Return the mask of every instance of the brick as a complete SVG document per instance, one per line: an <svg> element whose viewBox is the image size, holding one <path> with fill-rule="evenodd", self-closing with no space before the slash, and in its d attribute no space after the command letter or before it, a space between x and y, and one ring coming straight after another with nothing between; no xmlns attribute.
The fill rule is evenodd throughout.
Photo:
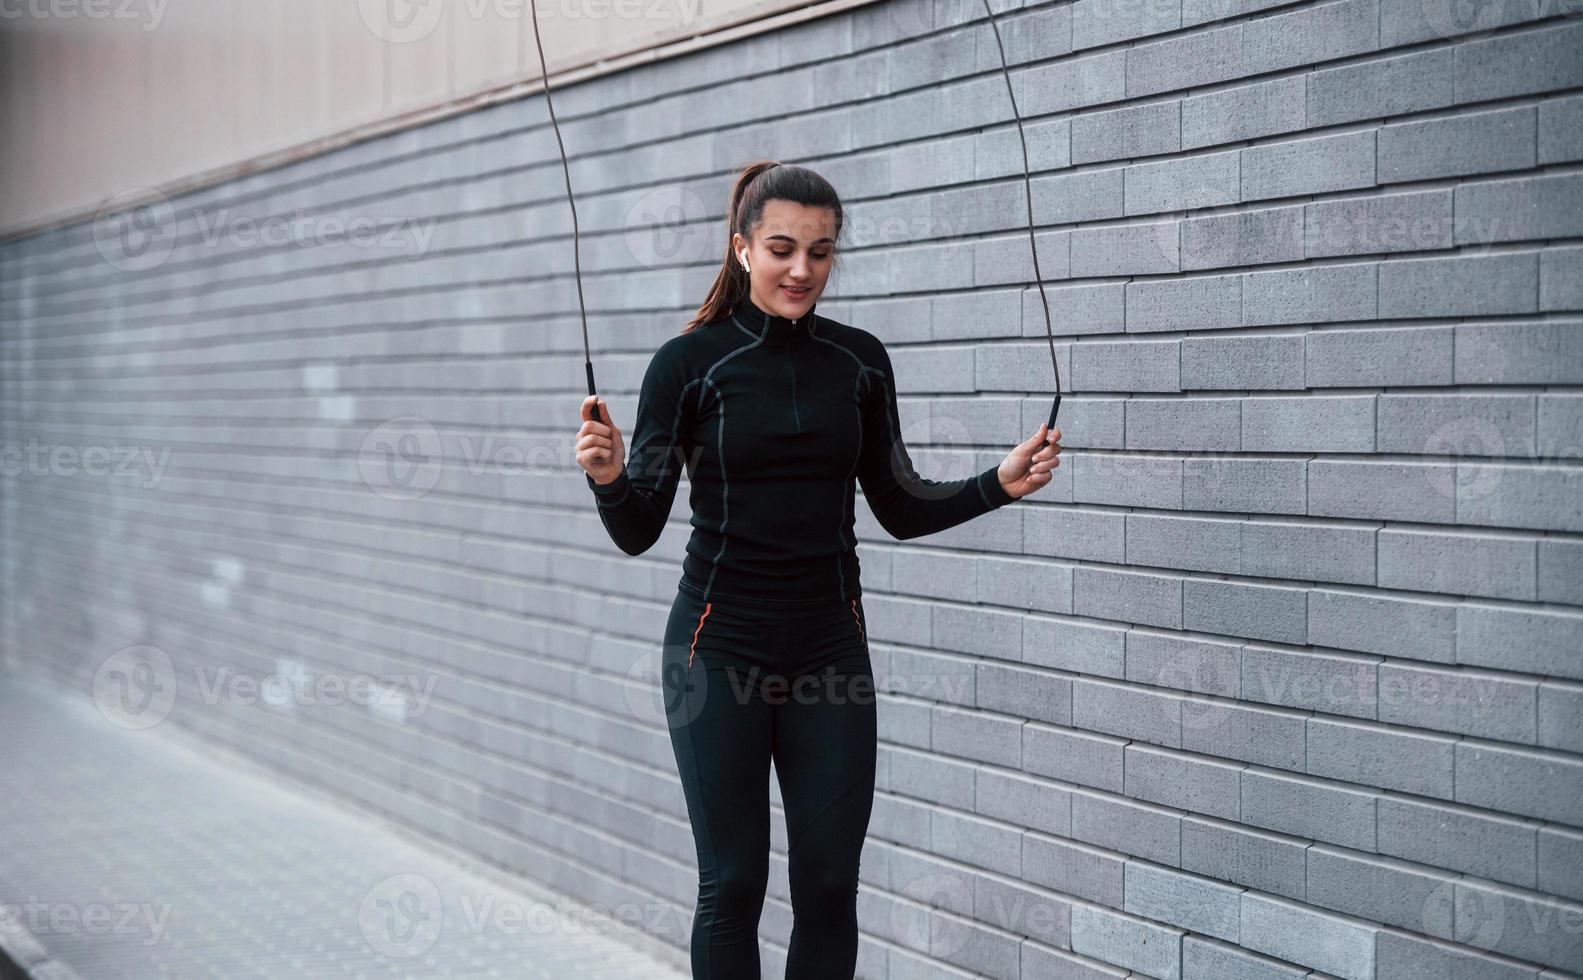
<svg viewBox="0 0 1583 980"><path fill-rule="evenodd" d="M1237 573L1240 569L1242 522L1234 520L1192 518L1160 514L1131 513L1126 516L1126 564L1229 573Z"/></svg>
<svg viewBox="0 0 1583 980"><path fill-rule="evenodd" d="M1532 168L1538 163L1538 115L1532 106L1519 107L1383 126L1378 135L1380 184L1404 182Z"/></svg>
<svg viewBox="0 0 1583 980"><path fill-rule="evenodd" d="M1328 322L1374 318L1377 314L1376 291L1376 266L1371 264L1304 267L1300 269L1249 273L1243 279L1243 309L1245 325Z"/></svg>
<svg viewBox="0 0 1583 980"><path fill-rule="evenodd" d="M1072 708L1071 724L1076 727L1169 747L1179 747L1181 742L1181 698L1172 695L1107 681L1078 678L1071 683Z"/></svg>
<svg viewBox="0 0 1583 980"><path fill-rule="evenodd" d="M1251 764L1291 770L1301 770L1305 751L1302 714L1291 711L1253 707L1249 705L1189 698L1182 707L1183 749L1190 751Z"/></svg>
<svg viewBox="0 0 1583 980"><path fill-rule="evenodd" d="M1233 275L1163 280L1134 280L1125 285L1125 324L1128 332L1230 328L1241 325L1241 276Z"/></svg>
<svg viewBox="0 0 1583 980"><path fill-rule="evenodd" d="M1035 221L1039 223L1064 223L1119 217L1123 212L1123 166L1068 174L1058 174L1032 179L1030 188L1033 200Z"/></svg>
<svg viewBox="0 0 1583 980"><path fill-rule="evenodd" d="M1250 20L1243 24L1244 55L1243 70L1250 74L1341 58L1374 50L1378 45L1378 0L1343 0L1343 1Z"/></svg>
<svg viewBox="0 0 1583 980"><path fill-rule="evenodd" d="M1125 902L1124 912L1162 922L1195 932L1235 942L1239 931L1240 905L1238 889L1172 870L1135 862L1127 862L1124 871Z"/></svg>
<svg viewBox="0 0 1583 980"><path fill-rule="evenodd" d="M1459 457L1533 456L1537 412L1533 395L1482 395L1463 393L1455 395L1387 394L1379 396L1379 451L1409 454L1447 454Z"/></svg>
<svg viewBox="0 0 1583 980"><path fill-rule="evenodd" d="M1235 202L1239 199L1240 173L1240 151L1229 151L1134 165L1124 168L1124 211L1130 215L1212 207Z"/></svg>
<svg viewBox="0 0 1583 980"><path fill-rule="evenodd" d="M1583 614L1497 607L1468 603L1457 607L1456 663L1582 679L1583 678Z"/></svg>
<svg viewBox="0 0 1583 980"><path fill-rule="evenodd" d="M1136 623L1174 628L1182 628L1182 593L1184 581L1181 576L1135 571L1112 570L1081 566L1074 571L1074 606L1081 615L1127 623Z"/></svg>
<svg viewBox="0 0 1583 980"><path fill-rule="evenodd" d="M1046 671L985 662L977 664L977 703L982 709L1060 725L1072 725L1076 695L1073 679Z"/></svg>
<svg viewBox="0 0 1583 980"><path fill-rule="evenodd" d="M1563 823L1574 821L1583 804L1583 761L1548 751L1462 742L1456 745L1456 802L1499 809L1504 812Z"/></svg>
<svg viewBox="0 0 1583 980"><path fill-rule="evenodd" d="M1072 163L1076 165L1108 160L1133 158L1176 151L1180 149L1180 103L1173 101L1164 101L1086 114L1075 117L1072 122Z"/></svg>
<svg viewBox="0 0 1583 980"><path fill-rule="evenodd" d="M1160 980L1181 980L1180 952L1182 931L1137 918L1090 906L1075 905L1072 910L1072 951L1113 962Z"/></svg>
<svg viewBox="0 0 1583 980"><path fill-rule="evenodd" d="M1237 782L1240 765L1172 752L1133 742L1125 747L1125 794L1130 797L1231 820L1237 819Z"/></svg>
<svg viewBox="0 0 1583 980"><path fill-rule="evenodd" d="M1091 792L1073 791L1071 836L1084 843L1172 866L1179 864L1181 814L1171 809ZM1136 866L1135 862L1128 862L1127 868Z"/></svg>
<svg viewBox="0 0 1583 980"><path fill-rule="evenodd" d="M1134 341L1096 342L1077 345L1073 353L1074 384L1091 391L1179 391L1179 345L1173 341Z"/></svg>
<svg viewBox="0 0 1583 980"><path fill-rule="evenodd" d="M1116 625L1075 621L1056 622L1036 617L1029 617L1025 624L1025 663L1102 676L1119 677L1123 675L1124 643L1125 629Z"/></svg>
<svg viewBox="0 0 1583 980"><path fill-rule="evenodd" d="M1163 687L1235 698L1241 693L1241 647L1234 643L1222 643L1142 630L1127 630L1127 680L1155 687Z"/></svg>
<svg viewBox="0 0 1583 980"><path fill-rule="evenodd" d="M1583 224L1583 175L1560 174L1461 183L1455 189L1455 240L1457 244L1505 242L1577 236Z"/></svg>
<svg viewBox="0 0 1583 980"><path fill-rule="evenodd" d="M1536 743L1537 685L1531 681L1505 678L1492 672L1407 665L1382 665L1379 672L1380 699L1379 720L1387 723L1528 744Z"/></svg>
<svg viewBox="0 0 1583 980"><path fill-rule="evenodd" d="M1183 271L1259 265L1302 260L1304 247L1303 206L1292 206L1256 209L1240 209L1224 206L1209 215L1184 219L1180 225L1180 266Z"/></svg>
<svg viewBox="0 0 1583 980"><path fill-rule="evenodd" d="M1128 399L1126 406L1126 449L1154 449L1184 451L1205 450L1233 451L1239 448L1240 432L1240 401L1236 399L1214 398L1179 398L1157 399Z"/></svg>
<svg viewBox="0 0 1583 980"><path fill-rule="evenodd" d="M1386 527L1378 532L1379 583L1382 587L1462 595L1531 600L1536 597L1536 549L1533 537L1498 534L1472 534L1400 530Z"/></svg>
<svg viewBox="0 0 1583 980"><path fill-rule="evenodd" d="M1569 541L1562 539L1543 538L1538 543L1538 600L1545 602L1555 602L1583 606L1583 542Z"/></svg>
<svg viewBox="0 0 1583 980"><path fill-rule="evenodd" d="M1305 891L1304 851L1309 842L1265 831L1246 829L1194 816L1183 818L1182 833L1183 869L1260 891L1301 900Z"/></svg>
<svg viewBox="0 0 1583 980"><path fill-rule="evenodd" d="M1205 459L1190 458L1183 462L1182 509L1267 514L1304 514L1307 489L1306 464L1305 460L1212 457Z"/></svg>
<svg viewBox="0 0 1583 980"><path fill-rule="evenodd" d="M1376 132L1368 131L1295 139L1283 142L1257 145L1243 151L1242 170L1242 201L1249 201L1337 191L1373 186L1375 182Z"/></svg>
<svg viewBox="0 0 1583 980"><path fill-rule="evenodd" d="M1125 740L1108 736L1030 723L1023 728L1024 743L1023 752L1024 768L1031 773L1056 778L1073 784L1118 793L1122 791L1123 751Z"/></svg>
<svg viewBox="0 0 1583 980"><path fill-rule="evenodd" d="M1380 263L1379 272L1379 315L1391 317L1468 316L1483 314L1535 312L1538 287L1538 253L1526 252L1449 258L1398 260Z"/></svg>
<svg viewBox="0 0 1583 980"><path fill-rule="evenodd" d="M1583 85L1583 62L1574 55L1583 45L1583 26L1573 23L1474 41L1461 46L1456 50L1455 97L1459 104Z"/></svg>
<svg viewBox="0 0 1583 980"><path fill-rule="evenodd" d="M1306 643L1306 595L1302 589L1234 582L1190 579L1183 583L1183 624L1186 629L1291 643Z"/></svg>
<svg viewBox="0 0 1583 980"><path fill-rule="evenodd" d="M1369 118L1403 115L1452 104L1455 48L1441 47L1388 57L1366 60L1313 71L1308 77L1307 126L1316 127Z"/></svg>
<svg viewBox="0 0 1583 980"><path fill-rule="evenodd" d="M1455 382L1461 384L1571 384L1583 379L1583 323L1562 321L1528 323L1463 324L1456 327Z"/></svg>
<svg viewBox="0 0 1583 980"><path fill-rule="evenodd" d="M1242 449L1255 452L1371 452L1375 450L1375 401L1386 396L1308 395L1295 397L1262 397L1245 399L1242 403Z"/></svg>
<svg viewBox="0 0 1583 980"><path fill-rule="evenodd" d="M1162 92L1189 88L1233 78L1242 73L1242 24L1237 24L1218 29L1185 34L1154 42L1133 45L1126 51L1126 97L1133 98Z"/></svg>
<svg viewBox="0 0 1583 980"><path fill-rule="evenodd" d="M1414 598L1314 589L1309 592L1309 639L1313 644L1360 652L1375 653L1431 662L1452 663L1455 657L1456 607L1454 603L1430 598Z"/></svg>
<svg viewBox="0 0 1583 980"><path fill-rule="evenodd" d="M1566 162L1583 158L1583 96L1575 96L1568 98L1545 99L1538 105L1538 163L1543 164Z"/></svg>
<svg viewBox="0 0 1583 980"><path fill-rule="evenodd" d="M1301 334L1259 335L1240 334L1226 337L1188 337L1181 341L1181 385L1183 389L1289 390L1304 388L1304 338Z"/></svg>
<svg viewBox="0 0 1583 980"><path fill-rule="evenodd" d="M1285 521L1250 522L1244 525L1240 549L1240 572L1244 575L1342 583L1373 584L1375 580L1376 558L1375 532L1371 529Z"/></svg>
<svg viewBox="0 0 1583 980"><path fill-rule="evenodd" d="M1367 462L1316 459L1308 465L1307 511L1310 515L1382 520L1404 520L1449 523L1455 521L1454 468L1451 464Z"/></svg>
<svg viewBox="0 0 1583 980"><path fill-rule="evenodd" d="M1362 718L1375 718L1377 709L1376 699L1378 660L1372 657L1303 651L1297 652L1251 645L1244 648L1242 686L1244 699L1270 704Z"/></svg>
<svg viewBox="0 0 1583 980"><path fill-rule="evenodd" d="M1309 722L1307 770L1309 774L1446 799L1452 799L1453 748L1459 743L1454 738L1394 730L1387 726L1355 721L1342 721L1315 717Z"/></svg>
<svg viewBox="0 0 1583 980"><path fill-rule="evenodd" d="M1072 842L1050 838L1042 834L1030 831L1024 835L1023 878L1031 883L1059 890L1063 893L1113 907L1120 907L1122 900L1122 877L1125 859ZM1073 904L1074 915L1080 906Z"/></svg>
<svg viewBox="0 0 1583 980"><path fill-rule="evenodd" d="M1178 250L1178 224L1173 220L1110 226L1081 227L1071 230L1071 275L1080 277L1172 273L1180 270Z"/></svg>
<svg viewBox="0 0 1583 980"><path fill-rule="evenodd" d="M1453 374L1453 329L1449 327L1398 327L1379 329L1347 329L1310 332L1306 339L1306 380L1311 387L1397 386L1451 384Z"/></svg>
<svg viewBox="0 0 1583 980"><path fill-rule="evenodd" d="M1018 773L1009 773L986 768L977 773L975 812L985 816L1020 824L1052 834L1071 836L1073 822L1072 813L1073 799L1077 794L1072 790Z"/></svg>
<svg viewBox="0 0 1583 980"><path fill-rule="evenodd" d="M1546 249L1539 253L1539 309L1548 312L1583 309L1583 249Z"/></svg>
<svg viewBox="0 0 1583 980"><path fill-rule="evenodd" d="M1351 853L1316 843L1306 851L1308 887L1304 900L1313 905L1389 925L1426 932L1447 939L1452 938L1451 917L1439 914L1437 903L1447 901L1455 876L1427 871L1406 862L1378 856Z"/></svg>
<svg viewBox="0 0 1583 980"><path fill-rule="evenodd" d="M1125 332L1125 283L1105 283L1050 289L1046 290L1050 323L1059 324L1064 334L1079 335ZM1025 290L1022 295L1022 336L1046 336L1048 327L1038 290Z"/></svg>
<svg viewBox="0 0 1583 980"><path fill-rule="evenodd" d="M1452 191L1447 188L1428 191L1336 199L1305 205L1305 258L1424 251L1450 248L1452 244Z"/></svg>
<svg viewBox="0 0 1583 980"><path fill-rule="evenodd" d="M1345 980L1371 980L1375 975L1375 927L1308 909L1290 901L1244 892L1242 896L1241 945L1287 961L1318 969Z"/></svg>
<svg viewBox="0 0 1583 980"><path fill-rule="evenodd" d="M1182 149L1190 149L1245 140L1304 129L1307 75L1299 74L1249 84L1184 99L1182 103Z"/></svg>
<svg viewBox="0 0 1583 980"><path fill-rule="evenodd" d="M1535 826L1531 823L1433 803L1385 796L1379 800L1379 853L1429 866L1533 886L1536 880Z"/></svg>
<svg viewBox="0 0 1583 980"><path fill-rule="evenodd" d="M1173 31L1181 26L1180 0L1153 0L1149 3L1132 4L1111 0L1077 0L1071 11L1072 48L1078 50Z"/></svg>
<svg viewBox="0 0 1583 980"><path fill-rule="evenodd" d="M1376 804L1382 797L1378 794L1335 784L1327 780L1316 780L1285 772L1271 772L1251 768L1241 773L1241 818L1244 823L1279 831L1292 836L1307 837L1365 851L1374 851L1376 846Z"/></svg>

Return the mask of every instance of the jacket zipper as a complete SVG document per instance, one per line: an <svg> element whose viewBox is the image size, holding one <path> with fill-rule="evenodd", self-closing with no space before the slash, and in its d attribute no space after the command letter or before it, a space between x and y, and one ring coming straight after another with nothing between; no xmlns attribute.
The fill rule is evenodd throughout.
<svg viewBox="0 0 1583 980"><path fill-rule="evenodd" d="M795 366L792 362L790 352L788 352L787 357L792 383L792 402L794 413L794 422L796 427L795 431L801 433L800 418L800 414L797 402L796 383Z"/></svg>

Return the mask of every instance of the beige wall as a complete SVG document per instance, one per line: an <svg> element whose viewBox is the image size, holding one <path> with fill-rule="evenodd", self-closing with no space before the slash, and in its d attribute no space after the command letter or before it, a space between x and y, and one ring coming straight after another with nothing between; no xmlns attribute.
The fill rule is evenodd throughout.
<svg viewBox="0 0 1583 980"><path fill-rule="evenodd" d="M377 128L415 110L469 103L469 97L540 75L528 0L5 0L0 3L0 235L89 215L102 203L143 186L172 190L229 176L251 160L313 151L317 142L364 127ZM680 42L690 48L709 42L685 39L735 24L748 25L729 37L805 18L803 5L783 0L538 0L540 30L552 73Z"/></svg>

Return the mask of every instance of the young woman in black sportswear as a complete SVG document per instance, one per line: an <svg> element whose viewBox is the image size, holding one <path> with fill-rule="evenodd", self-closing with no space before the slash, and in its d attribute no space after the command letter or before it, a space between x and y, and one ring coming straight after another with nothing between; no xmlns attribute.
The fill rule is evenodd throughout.
<svg viewBox="0 0 1583 980"><path fill-rule="evenodd" d="M884 344L872 333L814 313L829 275L843 221L843 208L831 184L809 168L761 160L742 171L732 190L725 261L703 305L681 334L660 345L641 382L630 454L603 398L585 400L575 449L606 529L621 551L637 556L655 543L667 522L682 470L689 475L692 530L664 638L662 677L669 728L697 850L700 883L690 942L694 980L759 980L758 923L767 884L770 837L768 770L773 761L785 809L793 925L785 975L790 980L850 980L856 968L859 864L875 787L876 703L853 530L856 483L881 526L899 540L934 533L998 508L1047 484L1060 458L1059 430L1043 425L996 466L955 482L920 478L901 439L895 376Z"/></svg>

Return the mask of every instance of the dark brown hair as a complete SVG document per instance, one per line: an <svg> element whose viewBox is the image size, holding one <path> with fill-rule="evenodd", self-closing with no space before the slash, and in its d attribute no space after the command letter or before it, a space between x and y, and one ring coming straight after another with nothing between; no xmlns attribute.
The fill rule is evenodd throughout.
<svg viewBox="0 0 1583 980"><path fill-rule="evenodd" d="M838 242L844 218L843 207L833 186L817 172L802 166L760 159L741 170L732 190L727 215L725 255L720 271L703 304L681 332L686 333L729 313L749 291L749 275L732 252L732 232L751 242L753 231L761 221L765 201L782 200L805 206L831 208L835 215L835 236Z"/></svg>

